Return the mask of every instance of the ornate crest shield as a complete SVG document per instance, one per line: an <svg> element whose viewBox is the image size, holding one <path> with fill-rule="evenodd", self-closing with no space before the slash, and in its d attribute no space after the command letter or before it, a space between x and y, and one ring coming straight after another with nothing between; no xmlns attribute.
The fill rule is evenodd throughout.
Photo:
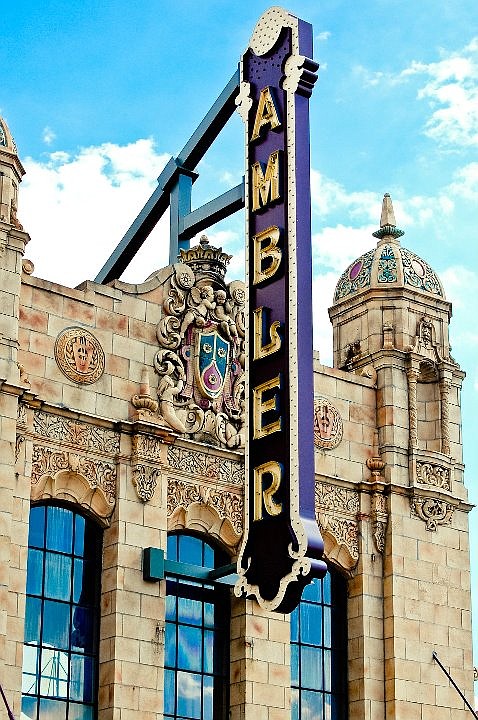
<svg viewBox="0 0 478 720"><path fill-rule="evenodd" d="M196 346L195 359L196 380L202 392L206 397L215 398L222 392L228 371L230 348L230 343L222 338L217 331L215 327L210 327L204 330L196 330Z"/></svg>

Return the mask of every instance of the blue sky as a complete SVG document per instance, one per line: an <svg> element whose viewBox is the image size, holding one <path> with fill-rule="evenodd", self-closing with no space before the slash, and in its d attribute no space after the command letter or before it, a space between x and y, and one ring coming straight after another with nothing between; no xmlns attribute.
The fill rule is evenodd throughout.
<svg viewBox="0 0 478 720"><path fill-rule="evenodd" d="M455 310L450 332L454 355L467 373L463 394L466 476L472 502L478 503L477 397L478 393L478 330L474 314L478 298L476 219L478 204L478 8L476 0L305 0L290 3L287 9L314 24L315 58L321 64L320 77L311 100L311 127L315 296L315 342L325 363L331 360L331 338L326 313L337 277L352 259L375 245L371 233L378 225L382 193L391 192L398 225L406 231L403 244L426 259L439 272ZM27 171L20 197L19 216L32 238L27 254L35 263L37 275L70 285L94 277L149 195L165 160L178 152L231 75L260 15L270 5L264 2L194 1L116 0L51 1L18 0L2 7L0 112L8 121ZM243 172L243 142L241 120L236 116L201 164L194 195L196 205L236 184ZM167 261L166 218L125 276L138 282ZM243 249L243 219L238 215L212 230L211 239L236 255L231 273L240 275ZM473 567L478 563L477 510L471 514ZM476 614L478 610L478 571L473 578ZM478 620L475 616L476 659L478 663Z"/></svg>

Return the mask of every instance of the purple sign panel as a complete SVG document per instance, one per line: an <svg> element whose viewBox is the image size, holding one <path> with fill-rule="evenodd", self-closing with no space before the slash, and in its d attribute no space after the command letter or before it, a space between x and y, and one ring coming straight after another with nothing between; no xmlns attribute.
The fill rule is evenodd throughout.
<svg viewBox="0 0 478 720"><path fill-rule="evenodd" d="M241 63L241 84L237 104L246 128L246 272L248 291L248 347L246 483L246 526L238 563L239 578L235 593L254 597L266 609L289 613L298 603L304 587L314 578L325 575L326 566L322 559L323 543L315 517L314 492L312 303L310 201L309 100L316 78L317 63L309 59L312 53L312 26L279 8L271 8L260 18Z"/></svg>

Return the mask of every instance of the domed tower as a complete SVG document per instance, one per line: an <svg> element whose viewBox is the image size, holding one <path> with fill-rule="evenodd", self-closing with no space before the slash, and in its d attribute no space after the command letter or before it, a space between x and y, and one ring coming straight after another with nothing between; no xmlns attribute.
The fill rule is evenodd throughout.
<svg viewBox="0 0 478 720"><path fill-rule="evenodd" d="M23 166L18 157L16 146L6 122L0 116L0 222L12 225L14 227L21 230L22 228L17 218L18 196L18 187L25 172Z"/></svg>
<svg viewBox="0 0 478 720"><path fill-rule="evenodd" d="M377 422L381 452L393 481L408 483L408 471L415 478L420 455L444 462L457 480L462 481L462 453L459 414L459 393L464 375L450 354L449 325L452 311L438 276L428 263L401 245L400 238L405 233L397 227L390 195L385 194L383 201L379 230L372 234L378 239L376 247L355 260L340 277L334 293L334 303L328 312L333 326L334 366L360 375L377 376Z"/></svg>
<svg viewBox="0 0 478 720"><path fill-rule="evenodd" d="M378 445L365 462L372 475L363 486L363 492L373 493L378 486L385 499L388 517L383 547L383 564L379 570L373 554L367 587L383 597L384 656L387 679L384 698L388 717L419 717L424 700L423 677L430 678L437 705L453 704L457 699L440 697L438 669L430 669L433 649L446 660L452 674L461 673L463 687L471 693L471 660L452 659L450 649L455 625L463 648L471 648L471 632L462 619L470 609L468 537L468 513L471 509L463 481L460 392L464 374L450 354L449 335L451 304L446 300L442 284L430 265L399 243L403 233L396 225L391 198L387 193L383 200L380 228L373 234L378 240L376 247L361 256L347 268L338 281L329 314L333 325L334 366L352 374L366 376L376 383L376 422ZM460 614L454 620L449 609L457 592L461 594ZM373 502L370 516L366 506L364 518L374 520Z"/></svg>

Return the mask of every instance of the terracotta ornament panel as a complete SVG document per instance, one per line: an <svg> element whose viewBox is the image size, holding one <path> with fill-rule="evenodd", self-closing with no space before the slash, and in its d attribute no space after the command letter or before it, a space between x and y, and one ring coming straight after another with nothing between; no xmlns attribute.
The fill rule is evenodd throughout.
<svg viewBox="0 0 478 720"><path fill-rule="evenodd" d="M89 384L96 382L104 372L105 362L104 352L99 342L94 335L84 328L73 327L63 330L56 339L54 352L56 361L60 369L66 377L76 383Z"/></svg>

